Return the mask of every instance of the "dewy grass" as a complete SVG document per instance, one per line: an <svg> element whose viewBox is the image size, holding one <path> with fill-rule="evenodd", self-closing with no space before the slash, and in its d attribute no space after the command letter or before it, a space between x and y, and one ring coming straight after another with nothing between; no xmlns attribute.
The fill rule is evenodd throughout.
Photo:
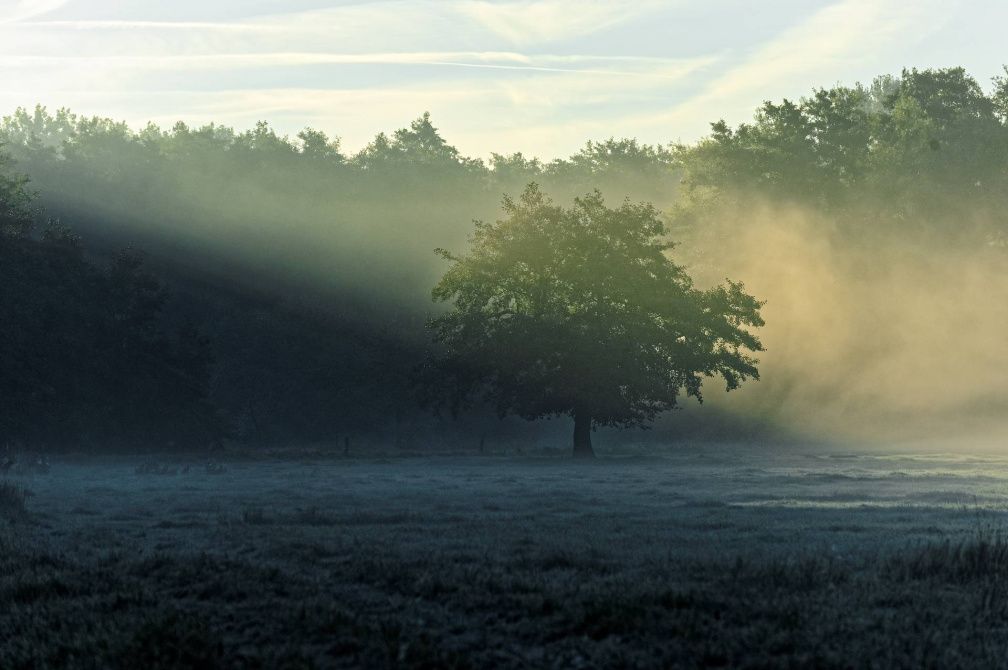
<svg viewBox="0 0 1008 670"><path fill-rule="evenodd" d="M253 525L264 525L268 524L272 521L266 514L264 508L260 505L252 505L247 507L243 510L242 517L243 523Z"/></svg>
<svg viewBox="0 0 1008 670"><path fill-rule="evenodd" d="M0 513L15 513L19 514L26 512L26 502L31 493L23 487L5 480L0 482Z"/></svg>
<svg viewBox="0 0 1008 670"><path fill-rule="evenodd" d="M65 667L71 659L87 659L85 667L490 667L517 668L587 667L1001 667L1008 654L1008 543L983 523L998 524L998 512L932 507L867 507L855 510L737 506L761 495L813 500L829 494L887 495L915 500L977 489L1004 510L1003 480L928 476L926 492L913 477L812 480L768 467L752 472L752 457L717 467L654 460L585 470L562 464L412 458L381 463L251 463L214 480L135 477L132 463L64 467L34 481L28 523L0 523L0 630L19 631L0 645L0 667ZM675 496L654 493L665 481L674 482ZM690 505L690 501L720 501L720 505Z"/></svg>

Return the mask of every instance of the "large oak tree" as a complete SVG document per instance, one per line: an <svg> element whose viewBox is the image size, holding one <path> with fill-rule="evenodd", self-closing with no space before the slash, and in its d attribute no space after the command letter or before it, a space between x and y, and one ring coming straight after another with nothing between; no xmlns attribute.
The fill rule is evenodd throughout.
<svg viewBox="0 0 1008 670"><path fill-rule="evenodd" d="M574 418L573 456L592 456L591 433L596 426L639 427L675 405L682 392L701 400L702 378L722 375L730 391L749 377L758 379L757 361L750 353L763 350L759 339L745 328L764 325L759 313L762 303L746 293L741 283L730 282L707 290L696 289L686 271L669 259L664 225L652 205L626 202L616 209L607 208L599 191L576 200L569 210L555 205L532 183L518 200L504 199L506 219L492 223L477 222L468 255L456 255L442 249L436 251L452 265L432 291L434 301L449 303L451 309L429 321L438 349L427 366L427 398L446 401L455 413L478 397L493 404L502 416L512 412L526 419L568 415Z"/></svg>

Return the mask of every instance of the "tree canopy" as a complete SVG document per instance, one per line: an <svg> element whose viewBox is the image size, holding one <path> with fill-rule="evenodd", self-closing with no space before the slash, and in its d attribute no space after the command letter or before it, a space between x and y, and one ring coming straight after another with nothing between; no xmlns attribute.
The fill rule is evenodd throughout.
<svg viewBox="0 0 1008 670"><path fill-rule="evenodd" d="M712 134L694 146L680 146L676 153L684 168L682 196L672 211L674 227L684 229L715 225L723 206L748 208L756 198L796 203L839 218L847 233L862 234L869 229L885 229L913 235L936 234L951 238L991 241L1005 238L1008 227L1008 79L997 77L990 95L962 67L936 70L905 69L900 77L880 76L869 86L821 88L799 101L766 102L757 110L754 121L731 128L723 119L711 124ZM970 221L963 214L966 210L984 214Z"/></svg>
<svg viewBox="0 0 1008 670"><path fill-rule="evenodd" d="M512 412L528 420L567 414L575 419L574 455L592 455L590 432L594 426L639 427L675 405L682 391L702 402L702 378L722 375L729 391L750 377L758 379L757 360L749 354L763 350L758 338L746 329L763 325L759 312L762 303L746 293L742 284L731 282L706 290L696 289L686 272L667 257L672 244L663 240L664 226L652 205L625 203L611 210L597 191L575 201L572 208L557 207L532 183L517 200L504 198L506 219L491 223L477 222L467 255L438 251L452 265L432 291L433 300L450 304L449 311L430 320L430 329L441 348L429 364L429 398L446 400L455 411L477 397L494 404L502 416Z"/></svg>

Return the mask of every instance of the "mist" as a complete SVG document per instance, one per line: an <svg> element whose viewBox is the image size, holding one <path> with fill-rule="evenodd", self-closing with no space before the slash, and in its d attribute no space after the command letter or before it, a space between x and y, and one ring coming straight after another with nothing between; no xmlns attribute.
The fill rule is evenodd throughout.
<svg viewBox="0 0 1008 670"><path fill-rule="evenodd" d="M369 305L376 312L404 310L422 318L428 306L429 289L445 269L433 252L434 247L463 248L474 220L497 218L504 195L516 196L529 181L538 181L557 200L564 203L597 188L616 202L626 197L668 205L675 197L674 161L665 147L640 145L634 140L588 141L584 150L568 159L545 163L518 153L493 156L490 163L462 156L439 133L426 113L399 131L378 133L370 145L352 156L341 153L340 140L308 128L296 137L278 136L265 121L244 132L212 124L194 129L181 122L165 131L151 125L139 131L109 119L79 117L66 109L53 113L39 107L6 117L3 134L22 170L29 173L50 215L73 221L95 248L126 238L149 252L153 261L166 266L182 265L230 283L250 282L259 290L289 295L300 291L338 297L342 302Z"/></svg>
<svg viewBox="0 0 1008 670"><path fill-rule="evenodd" d="M348 156L337 139L308 128L295 138L279 136L264 122L244 132L221 126L131 129L123 123L39 108L5 117L2 135L20 170L28 173L48 214L73 226L96 262L128 243L146 251L146 265L172 288L166 316L193 322L217 344L213 396L229 424L253 441L337 439L339 434L414 444L492 439L504 444L529 433L492 417L432 418L416 406L408 381L426 346L425 319L439 308L430 303L430 289L447 268L433 248L464 252L475 220L495 221L505 196L515 197L532 181L560 206L598 188L609 203L648 202L665 212L675 261L684 264L700 288L735 279L764 302L760 380L726 396L715 379L706 381L703 406L687 401L659 422L657 436L670 440L803 440L855 449L995 449L1006 429L1003 333L1008 322L1008 285L1000 145L1004 140L998 89L988 98L960 68L877 78L870 86L824 88L801 102L765 103L750 125L712 124L713 135L694 145L647 146L628 139L592 141L570 158L546 163L519 153L494 153L488 162L463 156L439 132L427 113ZM611 447L641 439L639 433L605 431ZM547 440L558 434L555 424L529 428Z"/></svg>
<svg viewBox="0 0 1008 670"><path fill-rule="evenodd" d="M713 383L704 400L714 408L764 420L792 434L847 448L959 450L972 451L1001 449L1008 430L1008 351L1003 340L1008 329L1008 257L997 244L972 244L867 226L855 235L842 235L845 223L803 206L763 202L753 210L721 212L721 222L732 234L684 241L677 254L696 263L695 279L703 286L729 277L744 280L747 289L766 302L762 312L768 324L759 331L766 350L761 356L761 380L730 395L721 394ZM963 208L963 226L975 226L979 215ZM701 260L716 255L721 260L715 268Z"/></svg>
<svg viewBox="0 0 1008 670"><path fill-rule="evenodd" d="M280 137L264 122L244 133L220 126L131 129L123 123L37 107L5 117L1 134L20 171L29 173L46 215L73 227L92 261L100 265L126 244L143 251L145 268L167 285L167 301L161 317L171 329L190 322L210 340L215 361L208 394L221 412L229 437L247 445L286 442L340 443L351 437L357 445L478 444L487 433L499 448L531 433L545 437L556 433L554 426L520 428L486 410L456 421L434 416L418 407L408 379L428 347L424 321L433 311L429 291L446 269L434 248L465 250L474 220L499 218L502 200L537 180L557 202L566 203L597 188L616 203L624 198L670 204L677 190L676 163L669 149L613 139L588 143L576 156L547 163L519 154L494 154L489 164L463 156L441 136L428 114L389 134L379 133L368 147L353 156L341 153L339 140L307 128L296 138ZM72 448L79 428L68 428L45 439ZM181 443L177 435L156 440Z"/></svg>

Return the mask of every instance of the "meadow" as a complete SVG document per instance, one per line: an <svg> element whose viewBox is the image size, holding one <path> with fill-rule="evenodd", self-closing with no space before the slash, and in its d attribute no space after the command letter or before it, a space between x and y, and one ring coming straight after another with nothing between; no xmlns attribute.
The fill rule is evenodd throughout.
<svg viewBox="0 0 1008 670"><path fill-rule="evenodd" d="M604 457L593 463L574 463L560 457L443 455L343 458L319 453L224 460L226 471L212 474L200 460L175 457L145 472L140 459L56 460L47 473L27 471L7 476L0 505L0 667L132 668L423 667L997 667L1008 650L1008 544L1000 533L1008 507L1008 460L992 457L753 453L726 447L664 457Z"/></svg>

